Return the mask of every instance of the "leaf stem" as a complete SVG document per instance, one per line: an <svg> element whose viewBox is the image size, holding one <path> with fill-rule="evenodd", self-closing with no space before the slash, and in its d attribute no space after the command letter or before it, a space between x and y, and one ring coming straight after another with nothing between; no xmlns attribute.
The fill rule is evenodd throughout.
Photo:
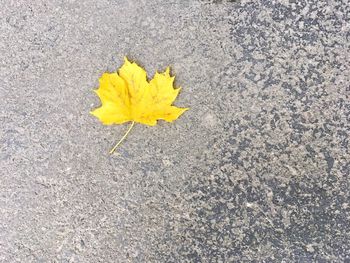
<svg viewBox="0 0 350 263"><path fill-rule="evenodd" d="M126 138L133 127L135 123L133 120L130 126L124 135L115 146L111 149L109 153L112 154L116 149L125 139Z"/></svg>

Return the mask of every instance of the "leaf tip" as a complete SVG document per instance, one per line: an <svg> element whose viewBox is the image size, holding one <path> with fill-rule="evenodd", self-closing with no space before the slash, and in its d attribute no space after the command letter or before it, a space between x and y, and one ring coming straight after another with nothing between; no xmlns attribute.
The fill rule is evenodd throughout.
<svg viewBox="0 0 350 263"><path fill-rule="evenodd" d="M127 63L131 63L127 57L128 56L124 56L124 62Z"/></svg>
<svg viewBox="0 0 350 263"><path fill-rule="evenodd" d="M191 108L179 108L182 110L181 114L185 112Z"/></svg>
<svg viewBox="0 0 350 263"><path fill-rule="evenodd" d="M96 115L95 110L91 111L89 113L94 116L96 117Z"/></svg>

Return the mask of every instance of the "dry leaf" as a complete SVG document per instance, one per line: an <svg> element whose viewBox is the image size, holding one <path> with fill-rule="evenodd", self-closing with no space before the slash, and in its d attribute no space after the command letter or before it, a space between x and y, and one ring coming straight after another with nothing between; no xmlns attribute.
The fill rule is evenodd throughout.
<svg viewBox="0 0 350 263"><path fill-rule="evenodd" d="M124 65L120 68L118 73L104 73L100 79L100 87L95 91L101 100L102 106L91 112L91 114L97 117L104 125L119 124L132 121L132 125L126 134L125 137L135 123L136 122L147 125L153 126L157 124L157 120L163 120L171 122L177 119L188 108L179 108L171 105L178 95L180 88L174 89L173 85L174 77L171 78L168 67L162 74L157 72L152 80L148 81L146 71L135 63L130 62L125 56Z"/></svg>

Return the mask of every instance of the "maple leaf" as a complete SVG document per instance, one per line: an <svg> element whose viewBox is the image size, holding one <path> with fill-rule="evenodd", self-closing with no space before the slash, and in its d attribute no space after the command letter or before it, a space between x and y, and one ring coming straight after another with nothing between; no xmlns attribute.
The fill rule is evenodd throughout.
<svg viewBox="0 0 350 263"><path fill-rule="evenodd" d="M115 149L126 137L136 122L151 126L157 125L157 120L164 120L168 122L174 121L184 112L189 108L179 108L171 105L178 95L181 88L174 88L174 76L170 76L170 71L169 67L162 73L157 72L152 80L148 81L146 71L135 63L129 61L125 56L123 65L118 72L110 73L104 73L99 80L100 86L95 92L99 96L102 105L90 113L97 117L104 125L119 124L127 122L133 122L123 137L111 151L111 154Z"/></svg>

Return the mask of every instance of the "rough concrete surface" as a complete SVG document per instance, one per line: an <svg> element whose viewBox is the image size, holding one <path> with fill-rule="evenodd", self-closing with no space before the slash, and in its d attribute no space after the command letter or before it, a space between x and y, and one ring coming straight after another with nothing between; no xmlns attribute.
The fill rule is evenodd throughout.
<svg viewBox="0 0 350 263"><path fill-rule="evenodd" d="M254 1L166 0L2 0L0 12L0 168L0 262L290 262L350 262L350 161L349 146L350 124L350 5L348 0L328 1L260 0ZM122 65L124 55L144 66L150 76L170 65L182 92L175 104L192 108L171 125L161 121L154 127L137 125L115 155L109 156L108 151L127 129L127 125L104 126L88 112L101 103L91 90L97 87L102 72L115 70Z"/></svg>

